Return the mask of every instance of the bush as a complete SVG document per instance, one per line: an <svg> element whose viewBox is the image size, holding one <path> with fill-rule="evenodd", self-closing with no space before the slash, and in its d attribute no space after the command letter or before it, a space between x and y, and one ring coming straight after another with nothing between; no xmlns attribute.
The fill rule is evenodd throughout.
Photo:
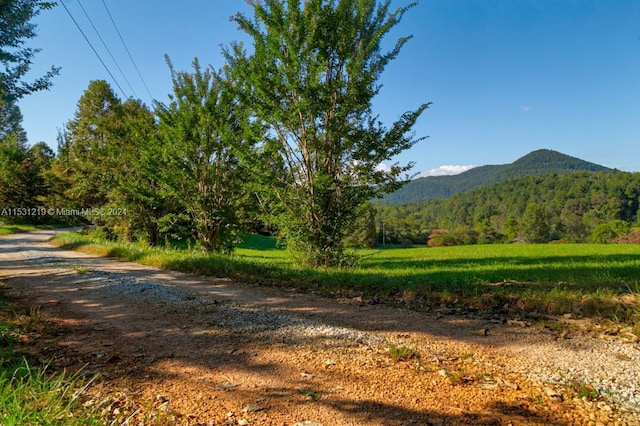
<svg viewBox="0 0 640 426"><path fill-rule="evenodd" d="M629 233L630 227L629 223L622 220L615 220L611 222L606 224L601 224L597 226L593 229L591 238L592 242L597 243L609 243L613 242L616 238L620 237Z"/></svg>

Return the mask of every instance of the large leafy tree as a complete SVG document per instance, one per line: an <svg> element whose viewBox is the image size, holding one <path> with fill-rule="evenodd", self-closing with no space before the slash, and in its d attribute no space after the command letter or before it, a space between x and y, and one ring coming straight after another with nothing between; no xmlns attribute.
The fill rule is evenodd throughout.
<svg viewBox="0 0 640 426"><path fill-rule="evenodd" d="M59 186L67 182L70 186L66 193L70 198L71 203L80 208L98 208L106 214L92 218L95 223L106 227L115 236L125 239L141 238L154 245L161 242L160 221L168 212L170 201L162 187L161 175L164 168L161 142L155 117L149 109L138 100L131 99L121 102L105 80L92 81L79 100L74 118L67 123L65 131L60 135L58 161L54 183Z"/></svg>
<svg viewBox="0 0 640 426"><path fill-rule="evenodd" d="M202 69L196 58L193 63L193 72L180 72L175 70L167 57L173 81L173 93L168 104L157 103L161 134L165 145L164 154L167 161L165 181L170 193L183 203L195 229L198 240L203 249L224 252L231 251L237 238L246 194L245 187L250 177L241 160L250 154L253 141L248 109L239 103L236 88L230 75L224 71L217 72L209 67Z"/></svg>
<svg viewBox="0 0 640 426"><path fill-rule="evenodd" d="M34 176L27 145L14 134L9 135L0 139L0 206L3 208L30 208L35 207L35 197L31 194L30 187Z"/></svg>
<svg viewBox="0 0 640 426"><path fill-rule="evenodd" d="M163 161L161 143L158 133L158 127L152 112L138 100L129 99L117 107L118 118L110 130L109 141L104 148L104 164L108 165L109 170L115 171L110 188L106 195L107 200L106 211L112 213L103 219L112 227L119 227L121 236L142 238L154 246L161 242L160 220L167 214L169 201L162 187L161 173L165 166Z"/></svg>
<svg viewBox="0 0 640 426"><path fill-rule="evenodd" d="M49 166L51 151L43 141L30 148L28 147L26 133L22 125L22 115L18 106L13 102L0 100L0 206L7 208L23 208L28 209L38 206L40 198L47 194L47 189L43 179L43 173ZM7 220L23 220L30 221L36 217L12 217Z"/></svg>
<svg viewBox="0 0 640 426"><path fill-rule="evenodd" d="M29 71L34 57L41 49L25 47L25 43L36 36L36 25L31 22L42 10L53 8L56 3L34 0L1 0L0 5L0 101L13 102L32 92L48 89L51 85L51 79L59 73L59 68L53 67L43 76L38 78L31 82L27 82L23 79Z"/></svg>
<svg viewBox="0 0 640 426"><path fill-rule="evenodd" d="M389 1L365 0L267 0L252 3L255 11L252 19L240 13L233 18L252 39L253 51L249 57L238 43L226 51L227 60L239 77L251 85L244 101L256 119L267 127L268 135L262 149L266 159L262 161L261 179L269 183L272 199L279 201L281 229L285 231L288 246L296 252L304 263L314 266L338 265L344 260L343 239L357 217L358 209L364 202L401 186L401 178L414 164L395 165L386 171L376 167L419 141L411 132L413 125L428 105L424 104L404 114L387 129L372 112L372 100L382 88L378 81L387 64L396 57L410 37L400 38L389 52L382 52L382 39L415 3L391 12Z"/></svg>

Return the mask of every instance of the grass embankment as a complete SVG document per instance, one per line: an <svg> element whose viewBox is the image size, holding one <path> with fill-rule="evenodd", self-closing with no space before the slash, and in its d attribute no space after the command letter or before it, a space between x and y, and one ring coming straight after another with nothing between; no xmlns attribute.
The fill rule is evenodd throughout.
<svg viewBox="0 0 640 426"><path fill-rule="evenodd" d="M0 224L0 235L6 235L16 233L25 232L29 232L38 229L35 225L20 225L16 224L14 225L10 225Z"/></svg>
<svg viewBox="0 0 640 426"><path fill-rule="evenodd" d="M276 248L274 240L253 235L230 256L210 254L190 249L149 248L138 245L109 242L81 234L63 234L54 240L57 245L99 255L115 257L167 269L198 274L231 277L255 283L292 287L338 297L357 297L402 303L418 309L483 309L506 310L518 314L573 314L577 316L612 320L630 324L640 324L638 305L640 301L640 245L553 244L549 245L484 245L430 248L359 250L361 260L358 267L346 269L313 269L296 267L289 259L285 250Z"/></svg>
<svg viewBox="0 0 640 426"><path fill-rule="evenodd" d="M8 426L13 425L99 425L103 424L98 415L82 405L82 384L78 375L55 374L48 372L46 366L42 366L38 360L15 352L14 345L20 335L37 331L42 325L36 310L22 314L18 312L3 299L0 292L0 424Z"/></svg>

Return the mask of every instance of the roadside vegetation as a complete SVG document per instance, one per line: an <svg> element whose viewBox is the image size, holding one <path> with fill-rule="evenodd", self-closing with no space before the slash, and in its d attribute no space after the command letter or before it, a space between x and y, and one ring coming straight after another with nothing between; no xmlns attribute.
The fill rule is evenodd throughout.
<svg viewBox="0 0 640 426"><path fill-rule="evenodd" d="M612 321L633 326L640 335L640 315L638 309L640 298L640 246L625 244L553 244L489 245L371 249L361 249L356 252L360 260L356 266L345 268L321 268L301 267L289 258L286 250L279 248L274 238L255 235L248 236L232 255L213 254L192 248L189 243L157 248L142 244L107 241L97 233L66 233L54 238L54 244L102 256L110 256L177 271L207 275L233 277L247 282L295 288L334 297L351 298L367 303L386 302L439 313L461 313L485 310L509 316L561 315L568 314L575 318L589 318Z"/></svg>
<svg viewBox="0 0 640 426"><path fill-rule="evenodd" d="M45 325L37 310L33 309L27 312L21 312L21 308L6 301L0 291L0 424L7 425L99 425L104 423L95 411L84 406L83 383L79 374L69 374L65 372L52 372L36 358L16 351L15 346L21 335L42 331Z"/></svg>
<svg viewBox="0 0 640 426"><path fill-rule="evenodd" d="M35 226L31 225L16 224L12 225L5 225L0 222L0 235L5 235L22 232L29 232L37 229Z"/></svg>

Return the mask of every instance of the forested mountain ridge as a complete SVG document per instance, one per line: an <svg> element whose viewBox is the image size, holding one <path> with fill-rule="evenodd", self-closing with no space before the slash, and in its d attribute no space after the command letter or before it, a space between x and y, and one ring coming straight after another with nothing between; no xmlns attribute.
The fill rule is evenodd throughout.
<svg viewBox="0 0 640 426"><path fill-rule="evenodd" d="M390 203L404 203L421 202L428 199L443 199L455 194L469 192L475 189L488 186L509 180L529 176L542 176L554 173L560 175L580 171L612 171L612 169L551 150L541 149L532 152L509 164L501 165L488 165L476 167L458 175L425 177L413 180L395 192L385 196L382 201Z"/></svg>
<svg viewBox="0 0 640 426"><path fill-rule="evenodd" d="M407 203L403 204L381 203L376 205L377 211L376 223L384 225L385 240L390 243L426 243L435 230L451 239L450 243L460 244L521 241L540 242L555 240L575 242L608 242L640 224L640 173L613 171L600 172L578 171L561 175L529 176L506 181L443 199L431 199L418 203Z"/></svg>

